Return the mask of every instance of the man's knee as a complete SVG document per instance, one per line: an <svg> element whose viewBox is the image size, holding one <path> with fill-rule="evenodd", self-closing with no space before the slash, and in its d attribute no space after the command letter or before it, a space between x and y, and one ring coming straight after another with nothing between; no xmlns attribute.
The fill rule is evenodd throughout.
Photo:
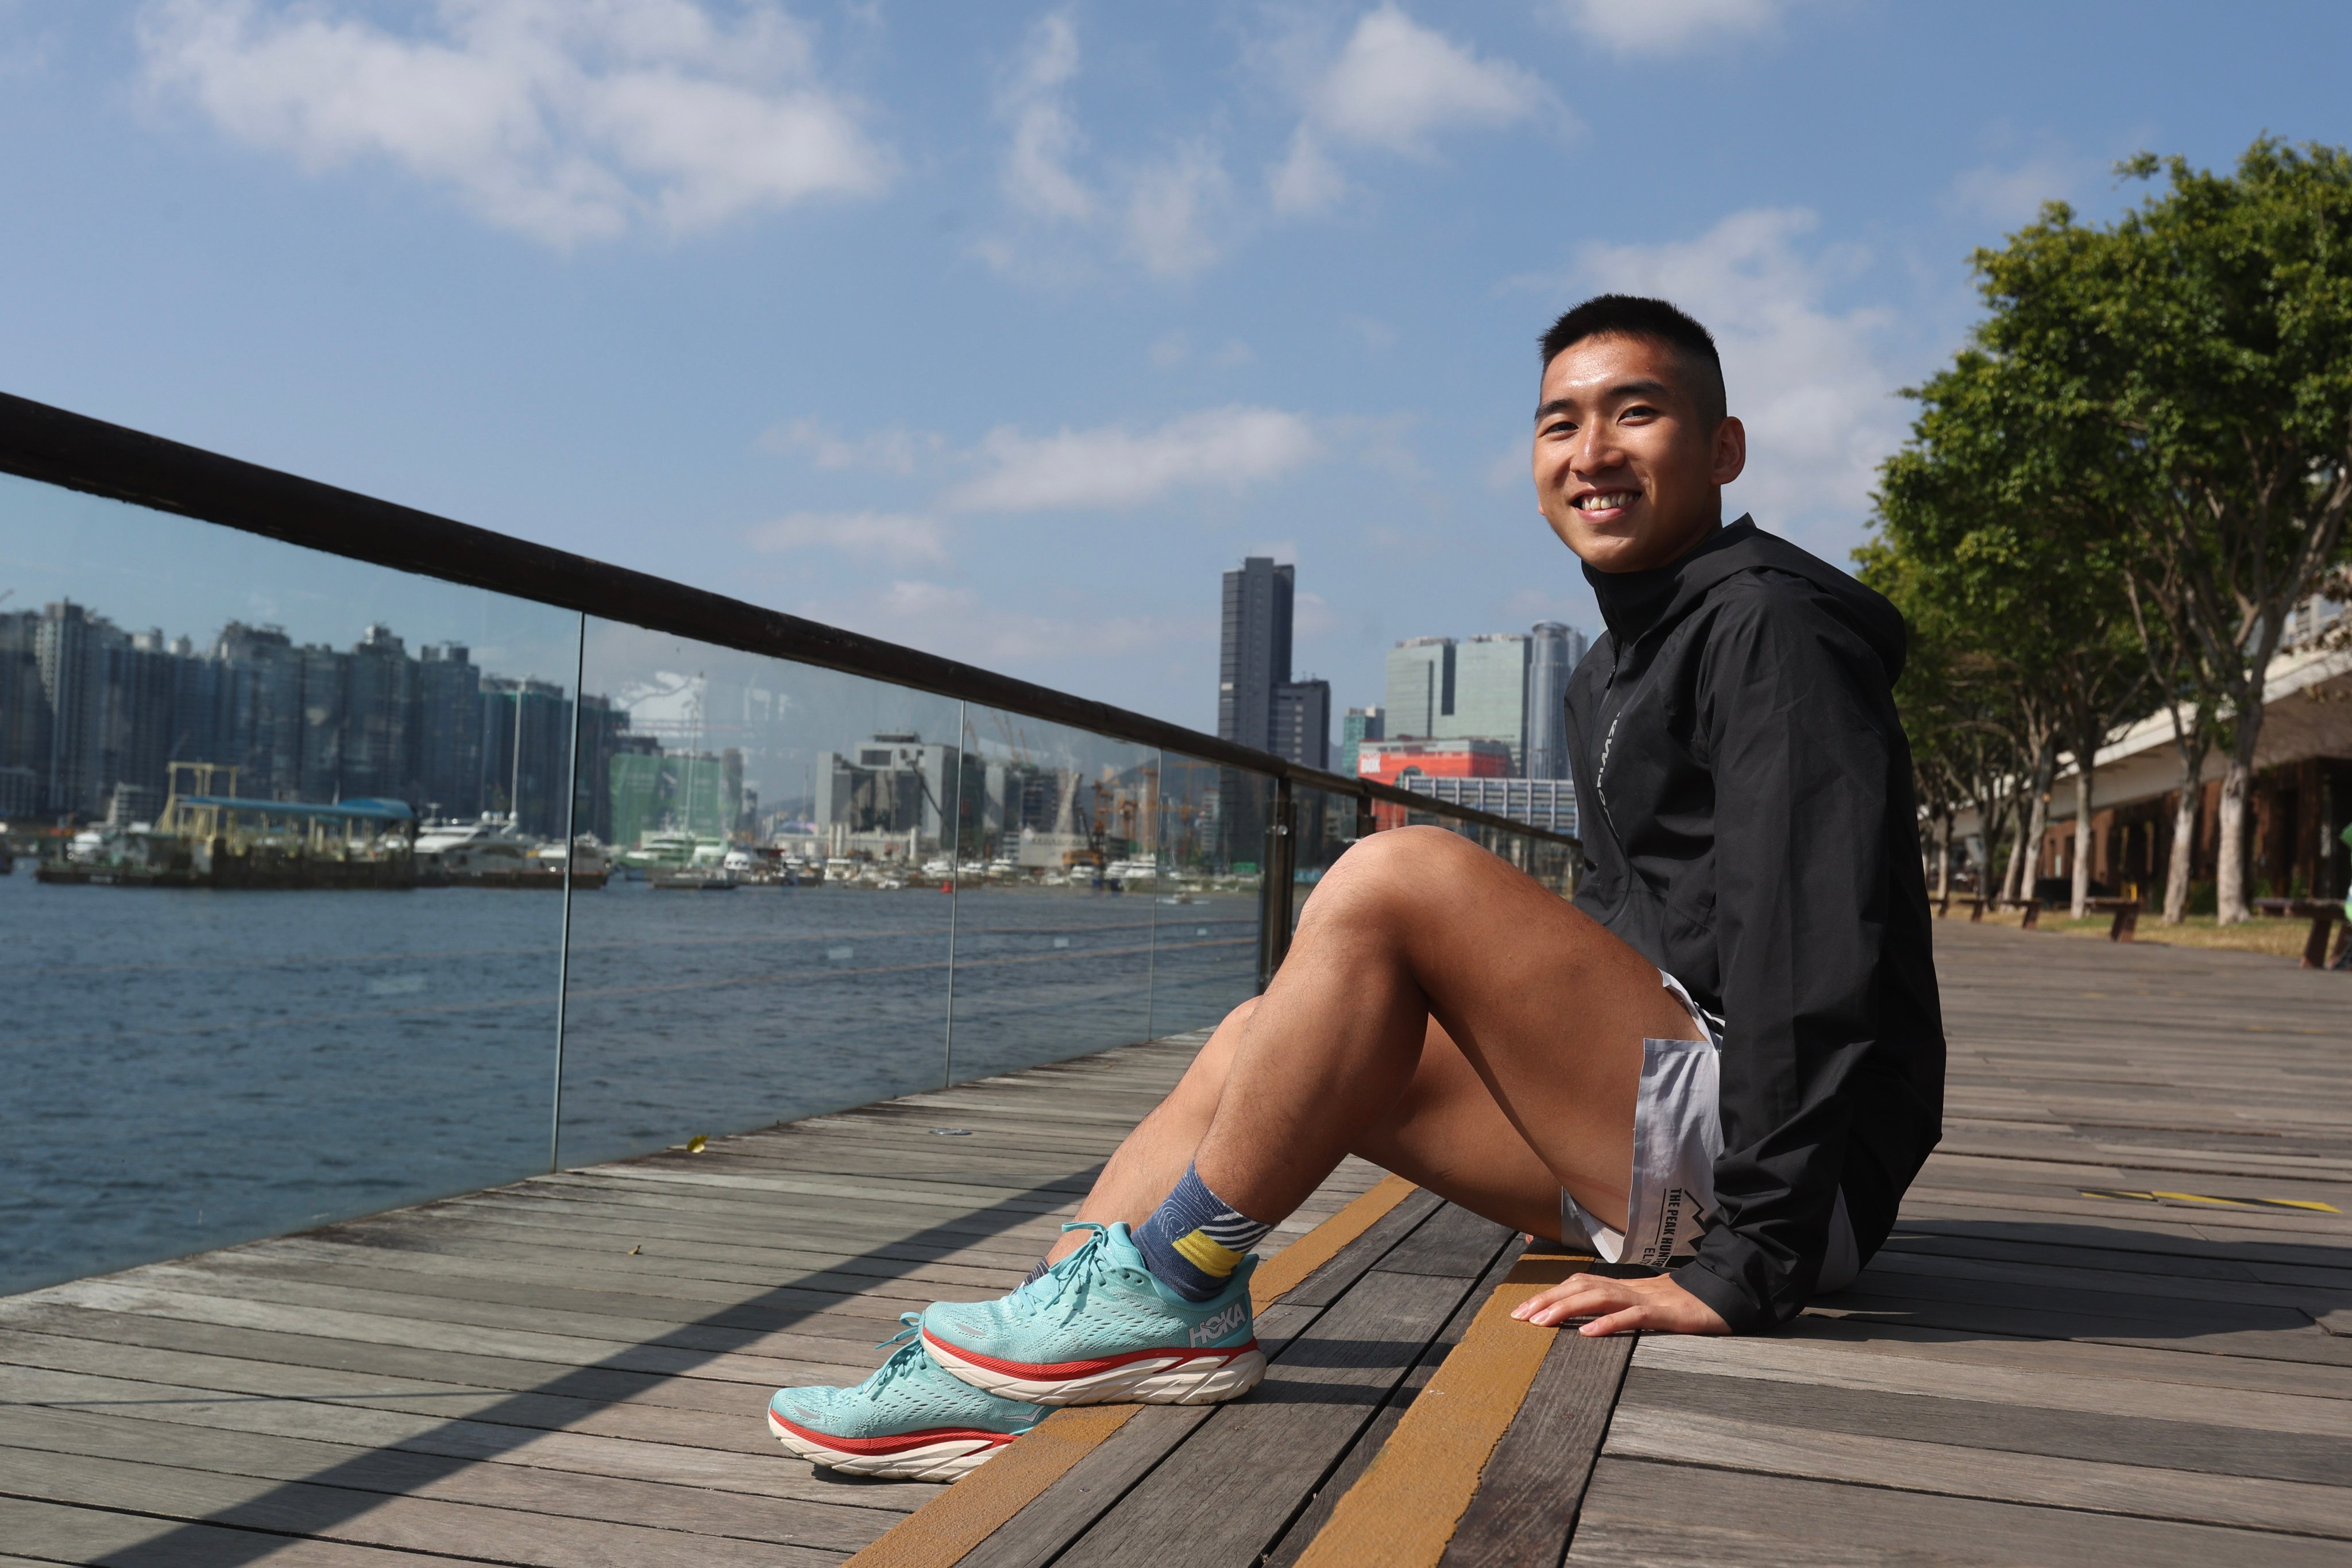
<svg viewBox="0 0 2352 1568"><path fill-rule="evenodd" d="M1331 867L1309 896L1305 913L1360 922L1409 918L1416 909L1424 910L1433 893L1456 883L1465 868L1486 853L1466 838L1441 827L1413 826L1382 831L1355 841Z"/></svg>

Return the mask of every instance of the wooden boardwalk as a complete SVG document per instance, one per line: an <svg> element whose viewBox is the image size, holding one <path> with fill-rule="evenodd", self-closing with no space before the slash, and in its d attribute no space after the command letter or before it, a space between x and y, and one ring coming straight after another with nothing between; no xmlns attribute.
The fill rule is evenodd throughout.
<svg viewBox="0 0 2352 1568"><path fill-rule="evenodd" d="M774 1385L862 1376L904 1310L1007 1289L1040 1251L1118 1138L1180 1073L1198 1037L1160 1042L639 1161L558 1175L322 1231L0 1300L0 1560L139 1565L837 1563L938 1499L867 1563L1164 1563L1180 1530L1187 1563L1557 1563L1580 1494L1572 1563L2340 1563L2352 1560L2352 984L2265 957L2075 942L1951 921L1937 926L1953 1053L1946 1144L1911 1195L1895 1237L1857 1283L1780 1334L1740 1341L1543 1342L1531 1358L1479 1310L1514 1277L1514 1238L1351 1163L1278 1237L1286 1242L1350 1205L1306 1244L1262 1324L1274 1368L1252 1399L1212 1412L1066 1413L1063 1468L1034 1436L954 1489L833 1479L782 1454L758 1417ZM924 1556L922 1524L1015 1488L1024 1450L1037 1482L971 1551ZM1208 1486L1234 1500L1205 1539L1191 1500ZM1458 1497L1439 1483L1474 1448ZM1377 1215L1344 1248L1318 1245Z"/></svg>

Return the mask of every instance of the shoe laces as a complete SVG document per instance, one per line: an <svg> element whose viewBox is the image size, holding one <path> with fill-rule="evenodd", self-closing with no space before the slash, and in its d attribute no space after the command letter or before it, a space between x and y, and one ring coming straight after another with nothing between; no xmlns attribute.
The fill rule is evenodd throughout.
<svg viewBox="0 0 2352 1568"><path fill-rule="evenodd" d="M919 1342L921 1316L914 1311L900 1314L901 1332L876 1344L876 1348L888 1349L893 1352L867 1380L866 1386L869 1394L877 1395L890 1384L917 1370L917 1363L927 1359Z"/></svg>
<svg viewBox="0 0 2352 1568"><path fill-rule="evenodd" d="M1079 1248L1047 1270L1046 1274L1028 1289L1037 1289L1051 1280L1051 1288L1030 1309L1041 1312L1071 1296L1070 1303L1063 1314L1066 1319L1083 1307L1094 1277L1104 1270L1103 1244L1109 1231L1100 1222L1067 1222L1061 1227L1065 1233L1083 1229L1091 1233Z"/></svg>

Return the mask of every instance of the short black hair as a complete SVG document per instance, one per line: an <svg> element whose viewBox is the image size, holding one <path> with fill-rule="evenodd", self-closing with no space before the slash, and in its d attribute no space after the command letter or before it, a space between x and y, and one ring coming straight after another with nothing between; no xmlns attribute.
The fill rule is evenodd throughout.
<svg viewBox="0 0 2352 1568"><path fill-rule="evenodd" d="M1697 402L1710 426L1722 421L1728 408L1718 352L1711 333L1693 317L1667 300L1611 292L1591 297L1562 314L1540 338L1541 365L1546 369L1561 352L1588 338L1614 335L1645 339L1675 350L1693 374Z"/></svg>

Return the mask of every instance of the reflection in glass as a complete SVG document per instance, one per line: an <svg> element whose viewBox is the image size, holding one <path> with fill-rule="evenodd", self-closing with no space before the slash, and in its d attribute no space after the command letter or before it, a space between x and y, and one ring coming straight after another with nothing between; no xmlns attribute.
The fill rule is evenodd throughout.
<svg viewBox="0 0 2352 1568"><path fill-rule="evenodd" d="M944 1069L955 835L966 773L958 702L887 684L591 618L586 632L577 822L610 851L616 873L602 890L574 898L569 950L560 1162L570 1167L940 1086Z"/></svg>
<svg viewBox="0 0 2352 1568"><path fill-rule="evenodd" d="M1160 797L1158 751L992 709L970 709L961 736L963 810L956 875L956 941L950 1076L957 1082L1150 1037Z"/></svg>
<svg viewBox="0 0 2352 1568"><path fill-rule="evenodd" d="M1295 849L1293 869L1294 886L1291 916L1294 930L1316 885L1359 835L1360 796L1299 786L1293 789Z"/></svg>
<svg viewBox="0 0 2352 1568"><path fill-rule="evenodd" d="M0 477L0 979L8 992L0 1129L0 1291L15 1290L511 1180L546 1167L562 871L497 886L455 873L436 853L450 822L505 847L509 868L529 868L551 819L531 802L562 804L579 620L572 613L366 565L173 516ZM519 773L502 692L527 689ZM518 775L527 793L520 828L510 820Z"/></svg>
<svg viewBox="0 0 2352 1568"><path fill-rule="evenodd" d="M1163 751L1160 766L1159 887L1154 933L1151 1030L1160 1036L1214 1026L1233 1007L1257 992L1262 871L1275 794L1273 779Z"/></svg>

